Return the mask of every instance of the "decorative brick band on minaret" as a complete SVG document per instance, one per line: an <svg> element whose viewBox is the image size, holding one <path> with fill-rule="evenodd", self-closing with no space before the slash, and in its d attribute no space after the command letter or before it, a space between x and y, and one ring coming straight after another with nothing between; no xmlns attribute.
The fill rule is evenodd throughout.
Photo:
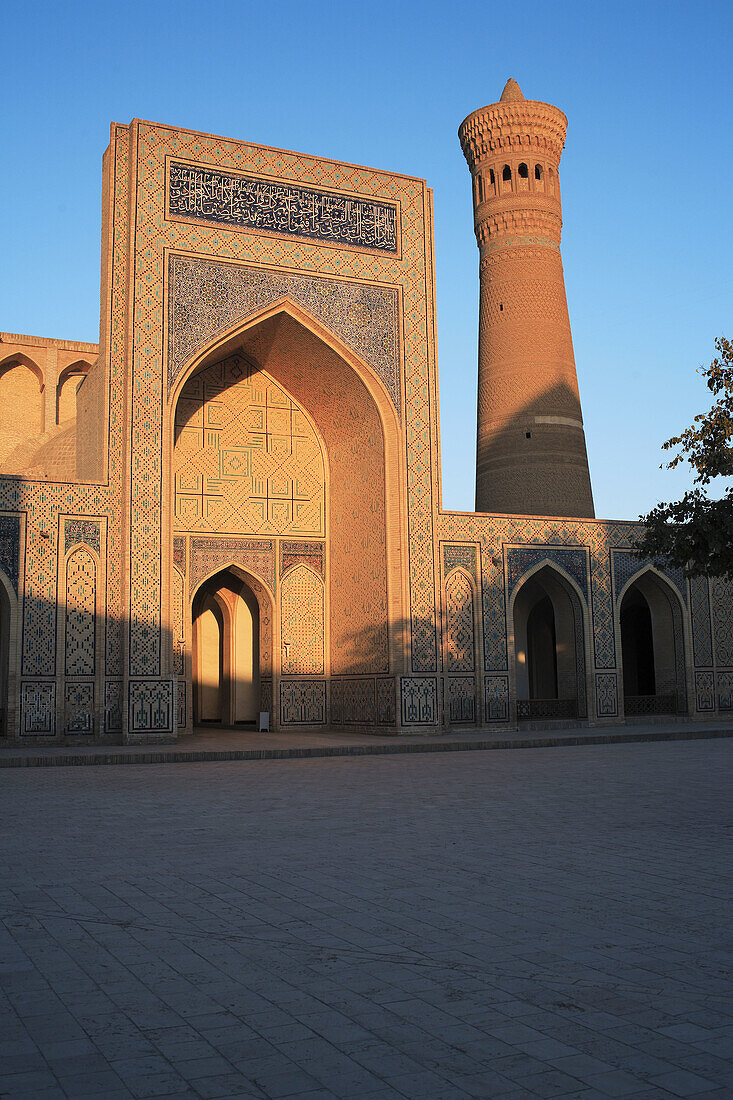
<svg viewBox="0 0 733 1100"><path fill-rule="evenodd" d="M479 109L467 117L458 129L461 145L472 175L475 229L480 255L479 357L476 510L500 513L592 517L594 512L560 250L562 220L558 168L566 136L567 118L556 106L525 99L517 83L510 78L498 103Z"/></svg>

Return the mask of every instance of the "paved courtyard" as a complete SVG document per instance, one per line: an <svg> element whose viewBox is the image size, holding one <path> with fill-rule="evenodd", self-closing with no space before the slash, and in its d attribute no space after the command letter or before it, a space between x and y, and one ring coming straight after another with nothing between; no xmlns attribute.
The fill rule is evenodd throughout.
<svg viewBox="0 0 733 1100"><path fill-rule="evenodd" d="M733 740L720 740L427 755L198 764L3 770L0 774L0 1096L7 1097L556 1097L733 1097L733 1021L731 920Z"/></svg>

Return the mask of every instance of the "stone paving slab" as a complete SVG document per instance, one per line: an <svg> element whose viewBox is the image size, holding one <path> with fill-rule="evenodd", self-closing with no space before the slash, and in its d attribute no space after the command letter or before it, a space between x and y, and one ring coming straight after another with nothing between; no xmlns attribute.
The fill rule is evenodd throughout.
<svg viewBox="0 0 733 1100"><path fill-rule="evenodd" d="M551 1097L701 1097L714 1100L733 1097L733 942L730 929L733 742L724 738L502 752L193 764L188 768L8 769L0 773L0 1097L370 1098Z"/></svg>
<svg viewBox="0 0 733 1100"><path fill-rule="evenodd" d="M358 734L345 730L287 733L283 732L261 733L238 730L199 730L193 735L176 742L153 747L144 745L111 746L91 745L67 746L26 746L15 744L0 746L0 768L136 764L189 763L336 757L349 756L539 748L733 737L733 722L690 722L673 720L668 724L656 723L596 727L562 727L500 732L484 731L426 736L383 736Z"/></svg>

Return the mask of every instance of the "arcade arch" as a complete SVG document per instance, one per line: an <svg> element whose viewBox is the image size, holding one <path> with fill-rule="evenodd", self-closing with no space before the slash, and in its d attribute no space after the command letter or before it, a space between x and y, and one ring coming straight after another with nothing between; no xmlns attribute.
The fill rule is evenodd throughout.
<svg viewBox="0 0 733 1100"><path fill-rule="evenodd" d="M618 606L618 623L621 648L622 677L625 715L629 717L657 714L685 713L687 709L685 678L683 615L679 597L667 580L649 567L627 583L620 596Z"/></svg>
<svg viewBox="0 0 733 1100"><path fill-rule="evenodd" d="M579 595L570 579L552 564L548 562L539 566L525 577L513 596L511 612L514 630L514 665L518 719L587 717L587 699L584 608Z"/></svg>

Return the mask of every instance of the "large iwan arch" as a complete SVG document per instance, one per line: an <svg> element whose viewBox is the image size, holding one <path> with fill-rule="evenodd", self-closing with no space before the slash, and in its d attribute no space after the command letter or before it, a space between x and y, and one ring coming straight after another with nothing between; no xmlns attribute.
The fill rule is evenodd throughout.
<svg viewBox="0 0 733 1100"><path fill-rule="evenodd" d="M285 682L291 678L302 696L305 677L319 698L325 698L327 679L397 674L404 667L404 560L399 552L403 525L397 414L386 388L352 352L293 303L285 301L241 325L195 359L171 392L167 430L169 545L185 542L189 559L222 540L245 554L271 555L269 568L280 621L282 600L288 593L287 568L299 562L315 571L323 588L322 669L309 660L299 664L290 658L292 641L282 634L274 643ZM271 448L272 463L263 462L262 448ZM311 630L312 616L303 615L303 630ZM179 460L182 446L189 448L187 461ZM321 467L315 452L316 440L322 451ZM286 618L292 634L293 613Z"/></svg>

